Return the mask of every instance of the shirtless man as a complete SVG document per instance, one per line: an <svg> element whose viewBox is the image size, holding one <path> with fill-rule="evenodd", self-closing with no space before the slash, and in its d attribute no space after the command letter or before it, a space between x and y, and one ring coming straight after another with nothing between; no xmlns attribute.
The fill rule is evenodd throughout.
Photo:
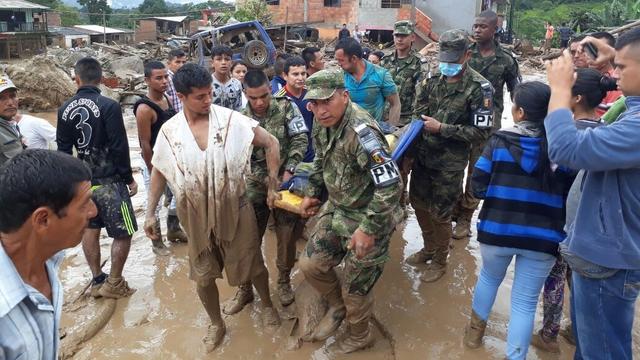
<svg viewBox="0 0 640 360"><path fill-rule="evenodd" d="M175 74L174 83L179 97L183 104L183 110L163 125L156 141L152 162L151 187L145 224L145 231L152 240L158 240L160 235L156 230L157 220L153 212L167 183L176 198L177 212L189 240L190 278L197 283L197 293L212 322L204 339L208 351L215 349L223 339L226 330L221 315L218 289L214 280L222 277L223 267L229 284L235 286L250 282L255 286L262 302L262 320L264 326L278 326L280 321L271 301L268 283L268 273L263 261L253 208L245 195L246 187L244 178L249 170L248 166L253 145L265 148L268 177L268 189L267 202L270 208L278 197L277 190L280 161L278 140L264 129L255 121L232 110L212 104L212 78L206 69L195 64L186 64Z"/></svg>
<svg viewBox="0 0 640 360"><path fill-rule="evenodd" d="M168 120L176 114L169 97L165 95L168 85L169 77L167 68L160 61L150 61L144 65L145 81L148 87L148 92L137 101L133 108L136 120L141 153L145 166L142 171L145 185L148 191L150 185L151 171L153 167L151 163L154 146L161 127ZM180 228L174 202L169 208L167 219L167 240L174 242L179 241L186 242L186 236ZM169 251L161 240L152 241L153 252L159 255L168 255ZM160 207L156 207L154 216L159 217Z"/></svg>

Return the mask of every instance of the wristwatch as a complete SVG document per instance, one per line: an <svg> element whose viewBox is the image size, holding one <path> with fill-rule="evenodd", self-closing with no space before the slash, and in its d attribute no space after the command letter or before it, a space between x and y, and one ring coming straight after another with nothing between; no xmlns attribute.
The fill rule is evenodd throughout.
<svg viewBox="0 0 640 360"><path fill-rule="evenodd" d="M292 174L296 173L295 172L296 167L295 165L291 165L289 166L285 169L285 170L291 173Z"/></svg>

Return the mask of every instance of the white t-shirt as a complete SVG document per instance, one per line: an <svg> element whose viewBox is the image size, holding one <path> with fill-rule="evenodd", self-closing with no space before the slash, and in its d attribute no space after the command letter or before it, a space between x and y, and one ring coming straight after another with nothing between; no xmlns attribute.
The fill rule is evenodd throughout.
<svg viewBox="0 0 640 360"><path fill-rule="evenodd" d="M44 119L36 117L30 115L22 114L21 120L17 123L20 132L24 139L27 148L38 149L55 149L56 147L55 140L56 142L56 128L54 127Z"/></svg>

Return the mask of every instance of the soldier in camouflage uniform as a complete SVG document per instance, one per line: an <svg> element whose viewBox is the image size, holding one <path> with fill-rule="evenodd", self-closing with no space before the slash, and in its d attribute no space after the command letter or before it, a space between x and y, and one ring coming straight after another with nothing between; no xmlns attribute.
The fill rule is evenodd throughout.
<svg viewBox="0 0 640 360"><path fill-rule="evenodd" d="M388 153L388 146L376 122L367 111L352 103L345 88L342 72L335 70L322 70L307 79L308 92L306 97L315 116L316 125L313 131L313 140L316 152L308 187L301 208L307 217L315 214L321 192L325 187L328 193L328 201L324 203L317 214L317 221L299 263L307 281L328 300L330 308L313 333L313 339L317 341L326 339L336 331L345 317L348 324L348 333L330 346L331 353L349 353L372 346L374 339L369 320L372 312L373 301L371 291L374 285L381 275L388 255L390 237L403 216L399 205L402 183L397 166ZM334 268L344 261L342 290Z"/></svg>
<svg viewBox="0 0 640 360"><path fill-rule="evenodd" d="M485 141L490 133L493 119L493 90L491 84L467 64L470 54L466 32L462 30L451 30L443 33L440 38L439 68L440 72L418 84L415 106L415 117L421 116L424 121L423 135L416 140L406 157L405 161L409 162L413 161L410 189L410 200L421 228L425 248L407 258L407 263L414 265L424 264L431 260L420 280L426 282L436 281L445 274L450 240L452 234L451 221L452 211L461 192L464 170L467 165L470 144Z"/></svg>
<svg viewBox="0 0 640 360"><path fill-rule="evenodd" d="M410 21L404 20L395 23L394 28L394 42L396 50L393 55L385 56L379 65L388 69L398 89L401 105L400 126L404 126L412 120L413 110L413 104L416 92L416 86L428 73L428 65L421 58L417 51L412 49L412 45L415 40L414 27Z"/></svg>
<svg viewBox="0 0 640 360"><path fill-rule="evenodd" d="M502 48L498 42L494 40L495 33L497 26L497 14L490 9L479 14L473 25L475 43L470 46L472 55L468 63L470 67L477 71L493 85L495 91L493 100L495 113L494 118L494 131L501 128L501 118L503 110L503 90L506 83L508 91L512 92L521 79L517 62L510 51ZM469 164L467 170L467 179L464 192L459 198L454 213L456 224L453 233L454 239L463 239L471 235L470 227L472 216L480 202L471 193L471 176L475 165L485 146L485 141L472 144L469 156Z"/></svg>
<svg viewBox="0 0 640 360"><path fill-rule="evenodd" d="M308 140L307 135L309 131L300 112L295 104L284 96L272 97L268 78L261 70L253 70L246 73L244 80L245 94L248 101L247 107L243 110L243 114L258 121L261 126L278 139L280 146L281 167L279 172L280 180L284 182L293 176L296 167L302 160L307 150ZM277 239L277 253L276 264L278 271L278 293L281 304L286 307L294 301L294 295L290 283L290 273L295 262L296 242L302 233L303 225L299 216L281 209L274 209L275 231ZM267 205L267 185L265 181L268 177L265 149L255 147L251 157L251 173L247 178L247 196L253 205L257 221L259 239L263 238L271 212ZM253 300L253 292L250 284L241 285L235 297L224 308L225 314L233 314L241 311L244 306Z"/></svg>

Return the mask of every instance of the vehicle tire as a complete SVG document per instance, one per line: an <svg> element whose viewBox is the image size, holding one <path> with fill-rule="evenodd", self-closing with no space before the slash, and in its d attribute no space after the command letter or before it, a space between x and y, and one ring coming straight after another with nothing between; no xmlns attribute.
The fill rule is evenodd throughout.
<svg viewBox="0 0 640 360"><path fill-rule="evenodd" d="M242 59L252 68L260 68L264 67L268 64L269 58L269 52L267 47L265 43L259 40L250 40L244 47L242 55Z"/></svg>

